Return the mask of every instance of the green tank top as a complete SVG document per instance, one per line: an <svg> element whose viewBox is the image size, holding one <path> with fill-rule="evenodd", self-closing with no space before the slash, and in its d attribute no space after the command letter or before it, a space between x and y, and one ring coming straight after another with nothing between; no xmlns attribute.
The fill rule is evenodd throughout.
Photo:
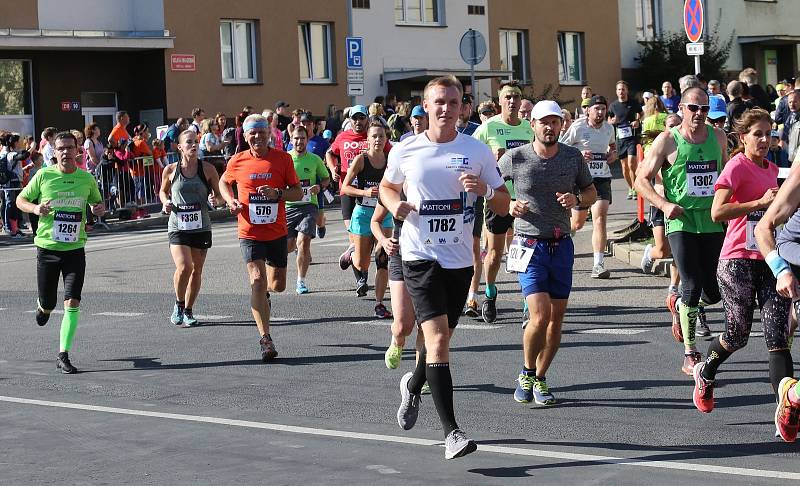
<svg viewBox="0 0 800 486"><path fill-rule="evenodd" d="M677 127L670 130L677 147L677 154L674 164L662 168L661 172L664 183L665 197L668 201L680 205L685 213L676 219L665 221L667 234L680 231L692 233L712 233L725 231L723 225L712 221L710 211L714 196L714 189L722 164L722 153L712 127L706 126L708 131L706 139L702 144L691 144L682 137Z"/></svg>

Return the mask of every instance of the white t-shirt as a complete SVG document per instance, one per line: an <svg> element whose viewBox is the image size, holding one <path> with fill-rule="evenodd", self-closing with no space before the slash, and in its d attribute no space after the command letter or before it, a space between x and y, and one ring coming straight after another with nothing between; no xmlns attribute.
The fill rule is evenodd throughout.
<svg viewBox="0 0 800 486"><path fill-rule="evenodd" d="M477 195L465 192L462 184L458 179L464 172L476 175L484 182L496 189L504 185L494 156L487 145L469 136L459 133L453 141L446 143L434 143L423 133L408 138L393 147L389 154L384 178L393 185L406 183L405 192L408 201L418 209L409 214L404 223L400 241L403 261L426 260L436 260L444 268L456 269L472 266L472 230L475 218L475 206Z"/></svg>
<svg viewBox="0 0 800 486"><path fill-rule="evenodd" d="M590 150L593 154L593 160L589 162L590 172L593 178L611 178L612 176L610 169L607 162L607 155L610 145L615 144L615 136L614 127L605 120L599 129L594 128L590 126L588 118L584 117L575 121L561 138L561 142L567 145L573 146L581 151Z"/></svg>

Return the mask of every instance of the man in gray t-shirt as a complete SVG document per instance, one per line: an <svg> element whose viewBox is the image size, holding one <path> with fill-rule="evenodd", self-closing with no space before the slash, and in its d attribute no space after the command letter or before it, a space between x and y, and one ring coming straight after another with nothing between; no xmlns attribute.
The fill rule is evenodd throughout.
<svg viewBox="0 0 800 486"><path fill-rule="evenodd" d="M498 162L502 177L512 180L517 200L510 203L510 214L514 216L515 237L507 256L507 269L518 272L521 289L530 313L523 336L524 366L518 377L514 398L518 402L526 403L533 401L541 405L555 405L555 399L548 387L545 375L559 347L562 322L572 285L572 271L574 259L574 248L570 235L570 209L578 205L591 206L595 201L597 194L588 166L579 150L557 142L563 120L560 107L554 101L541 101L534 106L532 114L535 139L531 144L507 151Z"/></svg>
<svg viewBox="0 0 800 486"><path fill-rule="evenodd" d="M546 159L537 154L533 144L529 144L508 151L497 161L504 180L512 180L518 199L527 202L527 212L514 220L515 234L544 239L559 238L570 233L570 210L564 206L557 195L571 193L577 188L584 189L592 186L593 179L583 156L579 150L573 147L557 143L557 151L552 158Z"/></svg>

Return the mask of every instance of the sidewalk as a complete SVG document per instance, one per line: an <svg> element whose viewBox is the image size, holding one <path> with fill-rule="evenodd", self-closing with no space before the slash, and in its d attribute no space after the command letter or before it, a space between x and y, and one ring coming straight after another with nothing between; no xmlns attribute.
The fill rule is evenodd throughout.
<svg viewBox="0 0 800 486"><path fill-rule="evenodd" d="M644 253L644 249L648 243L652 243L652 239L648 241L634 242L623 242L617 243L609 242L610 252L613 257L618 260L637 268L641 269L641 261ZM673 259L655 259L653 267L652 274L659 276L666 277L670 277L670 265Z"/></svg>
<svg viewBox="0 0 800 486"><path fill-rule="evenodd" d="M106 220L111 229L106 230L97 225L89 234L90 239L91 235L100 234L105 234L120 233L161 226L166 227L169 217L163 214L159 211L160 207L154 213L150 213L148 218L127 220L111 219ZM209 211L209 215L212 221L223 221L236 219L227 208ZM32 236L22 240L15 240L5 234L0 234L0 246L22 245L34 243ZM30 228L25 233L30 235Z"/></svg>

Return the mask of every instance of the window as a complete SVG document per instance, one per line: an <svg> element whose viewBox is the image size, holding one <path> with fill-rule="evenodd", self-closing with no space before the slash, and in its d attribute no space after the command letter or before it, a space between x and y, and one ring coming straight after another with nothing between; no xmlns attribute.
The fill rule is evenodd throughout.
<svg viewBox="0 0 800 486"><path fill-rule="evenodd" d="M32 114L32 104L30 70L31 66L30 61L22 60L4 60L0 59L0 116L20 116Z"/></svg>
<svg viewBox="0 0 800 486"><path fill-rule="evenodd" d="M500 44L500 69L513 72L512 78L518 80L523 83L529 83L528 71L527 50L527 32L518 30L499 30Z"/></svg>
<svg viewBox="0 0 800 486"><path fill-rule="evenodd" d="M352 0L352 8L357 9L370 9L370 0Z"/></svg>
<svg viewBox="0 0 800 486"><path fill-rule="evenodd" d="M423 24L433 24L440 25L440 0L395 0L395 17L396 23Z"/></svg>
<svg viewBox="0 0 800 486"><path fill-rule="evenodd" d="M583 44L583 33L573 32L558 32L558 45L559 79L562 84L581 84L585 81L584 70L583 53L584 49Z"/></svg>
<svg viewBox="0 0 800 486"><path fill-rule="evenodd" d="M468 15L485 15L485 6L481 5L468 5Z"/></svg>
<svg viewBox="0 0 800 486"><path fill-rule="evenodd" d="M661 35L661 0L635 0L635 10L636 24L637 40L642 41L651 41Z"/></svg>
<svg viewBox="0 0 800 486"><path fill-rule="evenodd" d="M222 20L220 25L222 77L224 83L256 83L256 25L254 21L231 20Z"/></svg>
<svg viewBox="0 0 800 486"><path fill-rule="evenodd" d="M300 67L300 80L304 83L329 83L333 81L331 62L330 24L310 22L311 23L299 23L298 28L298 39Z"/></svg>

